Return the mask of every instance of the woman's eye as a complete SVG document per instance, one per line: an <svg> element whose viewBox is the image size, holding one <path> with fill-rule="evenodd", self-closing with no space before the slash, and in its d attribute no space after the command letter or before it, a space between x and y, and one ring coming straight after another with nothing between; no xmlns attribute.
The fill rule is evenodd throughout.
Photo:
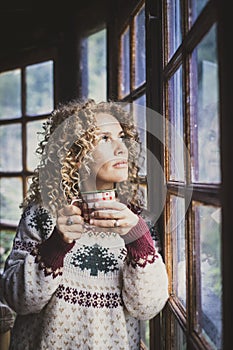
<svg viewBox="0 0 233 350"><path fill-rule="evenodd" d="M125 142L126 138L126 134L125 136L124 134L120 136L119 139L123 142Z"/></svg>
<svg viewBox="0 0 233 350"><path fill-rule="evenodd" d="M102 135L104 136L101 136L100 141L104 142L108 142L110 139L110 137L106 135Z"/></svg>

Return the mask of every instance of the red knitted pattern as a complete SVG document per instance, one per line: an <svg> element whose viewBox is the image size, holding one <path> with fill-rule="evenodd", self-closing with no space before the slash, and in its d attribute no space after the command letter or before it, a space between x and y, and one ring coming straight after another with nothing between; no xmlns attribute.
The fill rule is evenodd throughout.
<svg viewBox="0 0 233 350"><path fill-rule="evenodd" d="M49 275L53 275L53 279L57 276L62 274L63 263L66 253L70 251L76 242L69 243L65 242L59 234L55 228L51 236L47 240L40 244L32 251L32 255L36 256L35 262L39 264L39 269L44 271L45 276Z"/></svg>
<svg viewBox="0 0 233 350"><path fill-rule="evenodd" d="M154 245L149 229L144 220L139 216L139 222L126 236L126 246L128 254L127 255L127 262L133 266L137 265L141 267L145 267L147 263L153 263L158 256L156 251ZM125 236L122 237L125 239Z"/></svg>

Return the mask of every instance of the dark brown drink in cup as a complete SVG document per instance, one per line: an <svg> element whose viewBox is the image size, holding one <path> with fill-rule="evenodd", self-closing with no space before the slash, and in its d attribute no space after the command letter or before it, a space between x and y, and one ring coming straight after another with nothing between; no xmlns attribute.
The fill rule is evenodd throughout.
<svg viewBox="0 0 233 350"><path fill-rule="evenodd" d="M80 199L73 199L71 203L71 204L76 205L81 208L85 223L90 223L91 213L96 210L95 205L97 202L110 201L115 201L116 199L116 193L115 189L110 189L112 190L99 190L92 192L82 192L82 200Z"/></svg>

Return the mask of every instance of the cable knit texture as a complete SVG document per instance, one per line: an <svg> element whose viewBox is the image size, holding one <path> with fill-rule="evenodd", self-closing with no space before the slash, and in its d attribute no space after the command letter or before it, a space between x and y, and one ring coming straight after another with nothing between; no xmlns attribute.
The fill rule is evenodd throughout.
<svg viewBox="0 0 233 350"><path fill-rule="evenodd" d="M55 229L55 221L44 208L34 205L27 208L23 213L14 242L13 248L7 260L3 277L3 292L5 300L17 314L16 320L12 332L10 350L55 350L64 349L71 350L75 349L88 350L140 350L140 333L139 320L144 320L152 318L162 310L168 298L168 285L166 269L160 254L155 249L147 226L141 217L138 223L125 238L134 237L134 240L126 243L119 234L113 231L96 232L93 226L86 230L75 243L65 243Z"/></svg>

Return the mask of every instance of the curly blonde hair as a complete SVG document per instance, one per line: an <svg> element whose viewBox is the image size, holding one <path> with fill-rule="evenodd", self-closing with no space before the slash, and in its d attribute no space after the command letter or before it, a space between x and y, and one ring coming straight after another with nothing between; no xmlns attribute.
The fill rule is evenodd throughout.
<svg viewBox="0 0 233 350"><path fill-rule="evenodd" d="M138 162L140 157L140 145L138 133L134 124L132 115L125 110L118 102L103 102L97 103L91 99L84 101L73 100L65 104L61 104L54 110L49 118L43 125L44 132L40 132L44 137L36 151L40 155L41 159L39 164L34 172L31 185L22 205L23 208L31 203L35 202L47 207L50 211L55 212L74 198L81 198L80 183L81 179L80 174L80 164L86 177L90 172L88 164L92 158L91 153L98 141L96 134L97 127L95 117L96 113L107 113L115 117L119 122L124 132L129 155L129 171L128 179L120 183L116 184L118 197L123 202L140 208L143 201L140 197L138 172L139 170Z"/></svg>

